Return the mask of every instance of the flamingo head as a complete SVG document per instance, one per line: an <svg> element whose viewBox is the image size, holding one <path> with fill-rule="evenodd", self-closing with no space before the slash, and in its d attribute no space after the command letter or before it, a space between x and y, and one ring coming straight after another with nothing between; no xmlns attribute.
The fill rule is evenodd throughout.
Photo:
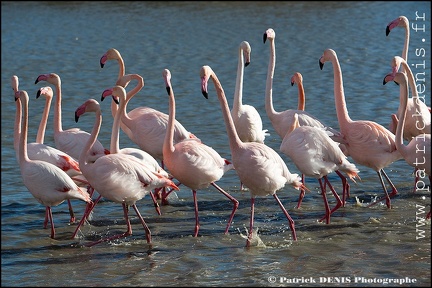
<svg viewBox="0 0 432 288"><path fill-rule="evenodd" d="M268 28L265 32L263 36L263 43L265 43L267 39L273 40L274 38L275 40L275 32L272 28Z"/></svg>
<svg viewBox="0 0 432 288"><path fill-rule="evenodd" d="M333 59L337 59L337 55L335 51L332 49L326 49L321 57L320 56L319 63L320 68L322 71L325 62L330 61Z"/></svg>
<svg viewBox="0 0 432 288"><path fill-rule="evenodd" d="M41 81L45 81L51 84L56 85L61 85L61 81L59 75L55 73L49 73L45 74L42 74L37 77L35 81L35 85L36 84Z"/></svg>
<svg viewBox="0 0 432 288"><path fill-rule="evenodd" d="M119 51L114 48L110 48L100 59L100 64L101 68L103 68L106 62L106 61L116 59L114 60L118 60L122 57L121 56L119 52Z"/></svg>
<svg viewBox="0 0 432 288"><path fill-rule="evenodd" d="M208 98L208 81L210 77L213 73L213 70L207 65L203 65L200 71L201 85L201 90L203 95L207 100Z"/></svg>
<svg viewBox="0 0 432 288"><path fill-rule="evenodd" d="M409 21L405 16L399 16L399 17L390 22L386 27L386 36L388 36L392 29L393 29L396 27L408 27Z"/></svg>
<svg viewBox="0 0 432 288"><path fill-rule="evenodd" d="M41 88L37 91L36 98L37 99L42 95L48 99L52 99L53 95L53 91L51 87L50 86L46 86Z"/></svg>

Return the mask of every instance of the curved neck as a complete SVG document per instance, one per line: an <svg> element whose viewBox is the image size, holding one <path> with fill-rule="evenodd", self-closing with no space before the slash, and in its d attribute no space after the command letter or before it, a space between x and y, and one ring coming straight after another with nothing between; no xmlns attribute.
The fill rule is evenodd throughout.
<svg viewBox="0 0 432 288"><path fill-rule="evenodd" d="M47 124L48 120L51 103L52 98L50 97L46 97L45 105L41 120L39 126L37 135L36 139L36 143L44 144L44 138Z"/></svg>
<svg viewBox="0 0 432 288"><path fill-rule="evenodd" d="M351 122L346 105L344 92L342 72L337 56L333 54L331 61L333 67L334 73L334 94L337 116L340 128L342 133L344 132L344 129L347 123Z"/></svg>
<svg viewBox="0 0 432 288"><path fill-rule="evenodd" d="M56 100L54 114L54 119L53 123L54 129L54 134L62 131L62 120L61 101L62 101L61 86L60 81L59 81L55 84L56 94Z"/></svg>
<svg viewBox="0 0 432 288"><path fill-rule="evenodd" d="M28 96L21 94L20 98L22 103L23 114L22 127L22 131L20 139L19 152L19 161L20 165L25 162L29 162L30 160L28 156L27 148L28 128Z"/></svg>
<svg viewBox="0 0 432 288"><path fill-rule="evenodd" d="M405 123L406 115L407 111L408 93L408 89L406 81L399 81L402 83L399 83L400 89L400 103L399 105L400 111L398 115L399 119L396 130L395 139L396 148L404 155L405 148L403 140L403 131Z"/></svg>
<svg viewBox="0 0 432 288"><path fill-rule="evenodd" d="M22 109L21 101L19 98L15 100L16 108L15 120L14 131L14 148L16 152L17 158L18 159L19 159L18 154L19 156L19 149L21 132L21 123L22 113L21 109Z"/></svg>
<svg viewBox="0 0 432 288"><path fill-rule="evenodd" d="M305 109L305 94L303 84L300 80L297 85L298 87L298 110L304 111Z"/></svg>
<svg viewBox="0 0 432 288"><path fill-rule="evenodd" d="M120 150L119 145L119 140L120 126L122 113L120 112L125 111L126 105L126 103L125 96L118 100L120 101L119 106L116 113L114 117L111 136L110 147L110 153L112 154L119 153ZM117 106L113 100L112 103L113 103Z"/></svg>
<svg viewBox="0 0 432 288"><path fill-rule="evenodd" d="M409 44L410 32L409 23L406 23L405 27L404 25L405 30L405 34L404 47L402 53L402 58L406 61L408 62L408 54ZM404 72L404 70L403 68L401 72Z"/></svg>
<svg viewBox="0 0 432 288"><path fill-rule="evenodd" d="M405 59L405 61L401 61L401 68L404 68L404 70L407 76L409 85L411 90L412 95L413 99L414 97L418 97L418 93L416 88L415 79L411 69L410 68L406 61ZM416 103L414 104L417 108L418 106L418 101L414 101Z"/></svg>
<svg viewBox="0 0 432 288"><path fill-rule="evenodd" d="M122 58L120 54L117 60L119 67L119 71L117 80L118 80L125 75L125 66L123 58Z"/></svg>
<svg viewBox="0 0 432 288"><path fill-rule="evenodd" d="M234 111L238 111L240 108L242 104L242 95L243 87L244 67L244 63L243 50L241 47L239 48L237 74L236 81L234 97L233 108Z"/></svg>
<svg viewBox="0 0 432 288"><path fill-rule="evenodd" d="M100 129L102 122L102 115L100 109L99 109L95 111L95 115L96 113L95 122L92 129L91 134L86 144L81 152L79 159L79 165L81 170L85 169L85 167L88 167L89 163L87 163L87 156L89 151L94 145L97 139Z"/></svg>
<svg viewBox="0 0 432 288"><path fill-rule="evenodd" d="M137 85L131 90L126 94L126 98L124 105L124 109L120 109L121 117L121 122L123 122L119 124L123 124L130 128L130 121L133 121L129 116L126 111L127 107L127 105L132 98L144 87L144 81L142 77L137 74L131 74L130 76L130 80L126 82L126 84L120 86L126 87L130 81L134 79L138 81ZM117 115L113 111L113 106L111 106L113 115ZM115 111L119 109L116 104Z"/></svg>
<svg viewBox="0 0 432 288"><path fill-rule="evenodd" d="M167 127L164 141L163 146L163 154L166 154L174 152L175 148L174 147L174 139L173 141L174 133L174 125L176 114L175 99L173 90L170 84L167 88L169 87L169 114Z"/></svg>
<svg viewBox="0 0 432 288"><path fill-rule="evenodd" d="M239 147L242 143L238 135L233 122L232 117L230 113L228 103L222 86L218 78L214 72L210 76L213 81L218 97L220 103L223 116L228 136L231 150L232 151Z"/></svg>
<svg viewBox="0 0 432 288"><path fill-rule="evenodd" d="M273 107L272 98L272 87L274 74L276 57L275 50L275 43L274 39L269 39L270 43L270 56L269 60L267 76L266 83L265 104L265 109L268 116L271 119L274 114L276 113Z"/></svg>

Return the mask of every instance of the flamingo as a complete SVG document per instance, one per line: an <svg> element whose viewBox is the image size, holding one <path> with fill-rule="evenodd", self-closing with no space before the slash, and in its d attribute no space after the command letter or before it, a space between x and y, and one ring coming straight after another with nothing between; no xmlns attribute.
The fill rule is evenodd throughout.
<svg viewBox="0 0 432 288"><path fill-rule="evenodd" d="M359 171L356 166L348 161L346 156L341 150L336 142L332 140L324 129L311 126L299 126L297 114L295 114L292 131L288 131L280 146L280 151L289 157L294 163L299 171L304 175L318 179L325 206L325 216L320 221L325 218L328 225L330 222L330 215L338 209L342 205L342 201L328 179L327 175L335 171L341 178L346 179L339 171L345 171L350 179L355 181ZM327 199L325 185L329 186L337 201L336 206L330 211L329 205ZM345 191L345 186L342 187Z"/></svg>
<svg viewBox="0 0 432 288"><path fill-rule="evenodd" d="M385 193L385 197L387 207L391 209L391 203L390 196L396 195L398 192L395 186L385 172L384 168L396 161L402 159L400 152L396 149L395 138L394 134L381 125L373 121L363 120L352 120L349 116L345 98L342 73L338 58L336 52L331 49L326 49L318 61L321 70L326 62L330 61L332 63L334 72L334 95L336 111L341 133L344 139L348 153L355 163L366 166L375 170L380 180L383 189ZM392 193L389 195L383 180L383 175L392 188ZM378 203L378 201L370 205Z"/></svg>
<svg viewBox="0 0 432 288"><path fill-rule="evenodd" d="M241 41L239 48L239 52L236 82L234 97L233 108L231 109L231 113L238 135L243 142L255 142L264 143L265 137L270 135L266 132L269 130L262 130L263 126L261 116L254 106L250 105L245 105L242 103L243 89L243 85L244 67L247 67L250 63L251 48L249 42L245 41Z"/></svg>
<svg viewBox="0 0 432 288"><path fill-rule="evenodd" d="M61 78L55 73L51 73L47 74L42 74L37 77L34 84L36 84L41 81L45 81L55 86L56 92L56 101L54 113L54 139L56 148L63 151L75 159L79 159L80 154L90 135L89 133L78 128L71 128L64 131L62 127L61 106L62 95L61 92ZM101 156L109 153L109 150L104 148L98 140L90 152L94 159Z"/></svg>
<svg viewBox="0 0 432 288"><path fill-rule="evenodd" d="M82 175L80 171L78 162L66 153L43 143L46 126L49 114L49 110L53 93L49 86L40 89L40 93L46 97L46 103L36 138L36 142L27 143L27 149L28 155L31 160L38 160L45 161L57 166L64 171L75 180L83 182L86 180L78 179L78 175ZM19 99L15 99L16 107L16 113L14 135L14 148L16 152L16 157L19 164L19 144L21 132L21 121L22 115L21 100ZM14 75L11 78L11 85L14 93L18 91L19 81L18 76ZM75 216L70 199L67 199L70 216L70 223L75 223ZM48 208L46 212L44 224L44 228L46 228L48 223Z"/></svg>
<svg viewBox="0 0 432 288"><path fill-rule="evenodd" d="M169 115L147 106L140 106L124 114L121 119L121 128L135 144L161 162L163 168L163 154L162 149ZM131 74L125 75L125 67L123 59L118 50L111 48L101 57L100 62L102 68L108 60L116 60L119 64L119 72L116 84L121 86L126 87L133 78L139 82L133 90L127 93L127 104L144 86L144 81L140 75L136 74ZM174 143L176 143L191 138L196 138L196 136L187 130L177 119L175 123ZM112 114L114 115L118 107L112 104Z"/></svg>
<svg viewBox="0 0 432 288"><path fill-rule="evenodd" d="M409 21L407 17L402 15L391 21L386 27L386 36L388 36L393 29L397 27L402 27L405 31L405 35L404 46L402 52L402 58L408 63L408 55L410 36L410 28ZM396 115L400 115L400 111L398 111L397 114L391 114L391 120L389 126L389 130L393 133L395 133L398 120ZM412 105L415 105L409 97L408 102L408 111L407 109L408 116L406 119L406 125L404 129L409 129L411 120L412 107ZM408 82L411 89L412 96L417 92L415 81L411 81L411 78L408 74ZM408 65L402 65L401 72L405 72L409 73L406 67L410 69ZM411 140L411 138L408 139L409 135L404 135L406 140ZM429 113L431 112L431 108L425 105L429 111ZM399 69L399 66L396 68ZM396 70L394 73L398 71ZM429 118L430 120L430 114Z"/></svg>
<svg viewBox="0 0 432 288"><path fill-rule="evenodd" d="M304 111L305 107L305 92L303 82L303 75L299 72L295 72L291 78L291 86L297 85L298 89L298 110ZM346 177L338 171L336 172L341 179L343 188L342 199L342 206L345 208L346 198L349 198L350 192L350 186L348 182ZM297 208L299 208L305 195L305 190L301 190L298 201ZM298 113L294 113L294 122L291 126L301 126L298 122ZM344 145L345 144L337 143L339 149L346 155L347 155L346 149ZM304 175L302 172L302 181L304 184ZM287 136L288 132L287 133L282 141L282 143ZM281 149L284 145L281 144L280 151L283 152ZM323 186L325 187L326 181ZM288 149L286 146L284 149ZM342 141L339 139L340 143ZM291 131L292 127L289 131ZM336 133L339 134L339 132ZM334 136L334 134L331 135Z"/></svg>
<svg viewBox="0 0 432 288"><path fill-rule="evenodd" d="M28 93L23 90L18 90L15 94L15 99L19 99L22 103L23 116L22 129L19 145L19 162L23 183L37 201L46 207L46 213L51 224L51 238L55 240L55 228L52 213L52 206L57 206L66 200L71 199L78 199L88 203L92 203L91 197L84 188L80 188L66 173L58 167L48 162L39 160L31 160L28 155L27 139L28 137L28 104L29 100Z"/></svg>
<svg viewBox="0 0 432 288"><path fill-rule="evenodd" d="M145 230L147 243L151 243L151 232L140 213L135 203L150 193L152 189L163 186L168 186L178 190L178 187L169 179L151 170L140 162L135 156L118 153L109 154L101 156L95 160L87 156L90 149L95 143L101 127L102 117L100 106L96 100L89 99L75 110L75 120L78 121L79 117L88 112L94 112L96 116L95 122L90 135L91 135L84 147L79 158L80 169L93 188L103 197L116 203L122 204L124 215L127 225L127 231L121 234L116 235L98 240L87 245L89 247L102 242L113 240L132 235L132 229L128 214L129 206L133 207ZM83 217L79 225L81 225L85 218ZM89 206L87 210L92 209Z"/></svg>
<svg viewBox="0 0 432 288"><path fill-rule="evenodd" d="M254 205L256 196L263 196L272 195L282 210L288 220L292 235L293 240L297 240L294 221L284 207L276 192L281 189L287 184L292 185L297 190L301 188L306 189L301 180L298 174L292 174L279 154L274 150L265 144L256 142L245 142L241 141L236 131L223 88L217 76L210 66L206 65L200 68L201 88L204 98L208 99L208 81L211 77L217 93L226 127L232 158L232 162L241 181L249 190L251 194L251 206L250 227L245 247L249 247L252 239L252 234L254 223Z"/></svg>
<svg viewBox="0 0 432 288"><path fill-rule="evenodd" d="M431 114L425 102L420 99L416 88L415 87L415 78L406 60L399 56L394 56L391 61L392 72L394 76L400 67L405 69L404 70L407 75L408 82L411 88L412 97L407 100L407 115L405 122L403 133L403 138L408 141L418 135L431 133ZM389 130L394 133L395 133L398 120L397 121L397 116L404 113L401 106L399 106L396 117L392 117L393 120Z"/></svg>
<svg viewBox="0 0 432 288"><path fill-rule="evenodd" d="M384 86L388 81L393 81L400 86L400 108L399 121L397 126L395 140L397 150L401 153L406 162L416 170L415 175L415 183L414 187L416 188L418 183L417 182L421 175L428 175L428 176L431 183L431 134L423 133L412 138L407 145L404 144L404 140L402 135L407 116L408 91L407 76L405 73L398 72L386 75L383 81Z"/></svg>
<svg viewBox="0 0 432 288"><path fill-rule="evenodd" d="M215 183L216 181L220 180L225 173L234 167L228 160L221 157L217 151L210 147L195 139L190 139L175 143L174 140L174 121L176 114L176 110L174 92L171 83L171 72L167 69L163 69L163 77L169 97L169 116L167 130L163 145L164 162L170 173L184 185L192 190L194 203L195 217L195 224L194 237L197 237L200 227L198 213L197 190L206 188L211 185L228 198L233 204L233 208L224 233L227 234L235 213L239 205L239 202Z"/></svg>
<svg viewBox="0 0 432 288"><path fill-rule="evenodd" d="M298 113L298 121L301 126L313 126L322 128L327 127L327 129L332 131L335 135L340 134L335 130L325 125L318 119L314 116L307 112L299 109L289 109L279 112L274 110L272 98L273 87L273 80L276 60L275 39L275 30L269 27L263 35L263 40L264 44L269 39L270 47L270 56L267 75L265 97L265 107L266 113L274 129L282 140L294 122L294 114ZM301 103L301 95L299 95L299 108Z"/></svg>

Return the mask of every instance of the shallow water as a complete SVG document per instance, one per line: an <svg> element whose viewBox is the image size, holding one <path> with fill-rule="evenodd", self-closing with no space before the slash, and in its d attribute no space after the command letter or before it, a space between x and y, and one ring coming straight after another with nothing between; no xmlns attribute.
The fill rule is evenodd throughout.
<svg viewBox="0 0 432 288"><path fill-rule="evenodd" d="M149 196L138 202L138 208L152 231L152 245L146 243L144 230L132 210L133 235L121 240L89 247L84 245L105 236L126 231L121 205L105 201L98 203L89 223L83 227L77 239L69 239L76 227L68 224L69 216L66 202L53 208L57 236L55 240L49 238L49 229L43 229L44 207L34 199L23 184L13 148L13 126L15 110L9 79L14 74L20 78L20 88L28 91L30 98L30 116L29 139L34 139L44 103L35 99L37 89L43 86L33 84L38 74L56 72L62 79L63 98L62 102L63 128L78 127L90 132L94 118L85 117L75 124L73 112L89 97L99 101L102 91L114 84L118 71L117 63L109 62L101 70L98 59L112 46L121 52L126 64L126 73L138 73L144 77L145 87L129 104L128 109L146 105L167 113L168 100L161 75L164 68L170 69L177 102L177 120L228 160L230 153L224 124L213 86L208 100L202 98L198 72L202 65L210 65L220 78L231 106L235 83L238 44L246 39L252 47L251 63L245 70L243 102L256 106L270 135L265 143L278 151L280 140L265 113L264 98L269 51L269 45L262 42L262 34L270 27L276 31L276 67L273 85L274 108L278 111L297 107L297 88L290 85L290 78L295 71L302 72L306 93L306 109L334 128L338 128L333 95L333 73L330 66L319 69L318 61L326 47L337 51L343 73L347 106L352 119L369 119L388 127L391 113L397 112L399 90L396 85L382 85L383 76L390 72L390 59L402 51L404 36L402 29L395 29L386 38L385 26L399 15L407 16L415 28L425 24L425 31L411 29L409 60L416 75L430 77L430 59L430 2L108 2L2 2L2 141L2 286L379 286L388 285L430 287L430 221L422 221L430 208L429 186L413 194L413 168L401 159L385 169L399 191L399 195L392 199L392 210L380 203L369 208L367 204L383 194L376 172L359 165L361 181L351 184L351 195L346 204L332 215L330 224L317 222L325 213L317 179L306 178L308 191L300 209L295 209L299 192L288 186L277 193L294 221L298 240L294 241L286 218L272 197L256 198L255 225L258 231L252 247L244 248L250 216L250 196L247 190L241 192L235 171L229 171L217 184L239 200L240 205L228 234L223 234L233 204L212 187L198 192L200 227L199 237L193 238L194 218L192 193L183 186L171 199L170 205L162 206L162 215L157 216ZM108 103L101 104L104 118L99 140L108 147L112 121ZM45 142L52 145L52 113L48 123ZM120 147L136 147L124 134L120 133ZM84 211L83 202L72 201L76 214L79 219ZM328 177L337 190L341 191L339 176L332 174ZM298 173L294 164L286 156L281 155L292 173ZM430 83L426 80L426 102L430 103ZM419 49L426 49L426 57L418 56ZM415 18L424 13L426 20ZM335 204L329 193L330 206Z"/></svg>

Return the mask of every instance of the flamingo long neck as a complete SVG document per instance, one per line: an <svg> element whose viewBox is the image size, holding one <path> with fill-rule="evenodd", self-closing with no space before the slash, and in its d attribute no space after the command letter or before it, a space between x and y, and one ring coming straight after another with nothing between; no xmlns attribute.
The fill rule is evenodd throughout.
<svg viewBox="0 0 432 288"><path fill-rule="evenodd" d="M16 106L15 122L14 129L14 148L16 152L17 161L19 158L19 150L21 131L21 123L22 113L21 109L22 109L21 101L19 98L15 100Z"/></svg>
<svg viewBox="0 0 432 288"><path fill-rule="evenodd" d="M210 76L213 81L218 97L220 103L223 116L229 140L230 146L231 151L232 151L241 146L242 142L239 137L235 128L233 120L229 110L229 106L222 86L218 78L214 72Z"/></svg>
<svg viewBox="0 0 432 288"><path fill-rule="evenodd" d="M102 115L100 109L96 109L95 115L96 113L95 122L92 129L91 134L87 142L80 155L79 160L79 165L82 172L85 168L89 167L89 163L87 163L87 156L90 150L94 145L97 139L100 129L102 122Z"/></svg>
<svg viewBox="0 0 432 288"><path fill-rule="evenodd" d="M124 109L120 110L121 112L121 121L120 125L124 125L128 127L131 127L131 122L133 121L127 113L126 110L127 105L132 98L144 87L144 81L142 77L137 74L131 74L130 79L124 86L122 85L120 86L126 87L129 82L133 79L136 79L138 82L136 86L126 94L126 97ZM116 107L116 112L118 108Z"/></svg>
<svg viewBox="0 0 432 288"><path fill-rule="evenodd" d="M27 146L28 130L28 95L23 92L19 92L21 93L20 98L22 102L23 115L22 126L22 131L20 139L19 152L19 162L21 166L24 162L29 162L30 160L28 156Z"/></svg>
<svg viewBox="0 0 432 288"><path fill-rule="evenodd" d="M405 61L401 61L401 67L405 69L404 70L407 76L409 85L411 90L412 96L414 98L418 98L418 93L416 88L415 79L411 69L410 68L406 61L405 59ZM417 108L419 107L418 102L416 99L414 102L415 107Z"/></svg>
<svg viewBox="0 0 432 288"><path fill-rule="evenodd" d="M396 130L395 139L396 148L400 151L402 155L405 155L406 146L404 145L403 132L406 116L407 111L408 93L408 89L406 81L399 81L402 83L399 83L400 89L400 112L398 115L399 119Z"/></svg>
<svg viewBox="0 0 432 288"><path fill-rule="evenodd" d="M41 120L39 126L37 135L36 139L36 143L44 144L44 138L50 110L52 98L50 97L46 97L45 105Z"/></svg>
<svg viewBox="0 0 432 288"><path fill-rule="evenodd" d="M174 125L176 114L176 106L174 94L171 84L169 84L169 90L170 88L169 95L169 114L167 127L164 141L163 146L163 154L166 154L174 152L175 148L174 147Z"/></svg>
<svg viewBox="0 0 432 288"><path fill-rule="evenodd" d="M407 24L404 26L405 30L405 34L404 47L402 53L402 58L406 61L408 62L408 53L409 45L410 31L409 22L404 24ZM404 72L404 69L402 69L401 72Z"/></svg>
<svg viewBox="0 0 432 288"><path fill-rule="evenodd" d="M233 111L239 111L239 110L242 105L242 96L243 88L244 68L244 64L243 49L240 47L239 49L237 73L236 81L235 90L234 96Z"/></svg>
<svg viewBox="0 0 432 288"><path fill-rule="evenodd" d="M333 55L331 62L333 67L334 73L334 94L337 117L342 134L345 129L346 125L352 121L349 116L346 104L344 92L342 72L337 56Z"/></svg>
<svg viewBox="0 0 432 288"><path fill-rule="evenodd" d="M54 129L54 134L63 131L62 126L62 119L61 102L62 98L61 85L60 79L59 78L56 84L55 83L56 95L56 100L54 114L54 119L53 123Z"/></svg>
<svg viewBox="0 0 432 288"><path fill-rule="evenodd" d="M112 154L119 153L120 150L119 145L119 138L120 128L121 118L122 114L121 111L125 111L126 99L127 98L123 95L122 94L119 105L119 108L114 118L112 129L110 145L110 153Z"/></svg>
<svg viewBox="0 0 432 288"><path fill-rule="evenodd" d="M117 58L112 58L117 60L119 67L119 71L117 80L116 84L118 83L125 74L125 64L123 59L121 55L119 54L118 53ZM111 103L111 107L112 117L113 115L114 119L118 109L118 106L113 100ZM126 86L125 84L124 88Z"/></svg>
<svg viewBox="0 0 432 288"><path fill-rule="evenodd" d="M266 83L265 104L265 109L267 114L271 121L272 117L276 112L273 107L272 94L272 87L274 74L276 57L275 48L275 43L274 39L269 39L270 43L270 56L269 60L267 76Z"/></svg>
<svg viewBox="0 0 432 288"><path fill-rule="evenodd" d="M303 83L300 81L299 80L297 87L298 85L298 110L304 111L305 109L305 95Z"/></svg>

